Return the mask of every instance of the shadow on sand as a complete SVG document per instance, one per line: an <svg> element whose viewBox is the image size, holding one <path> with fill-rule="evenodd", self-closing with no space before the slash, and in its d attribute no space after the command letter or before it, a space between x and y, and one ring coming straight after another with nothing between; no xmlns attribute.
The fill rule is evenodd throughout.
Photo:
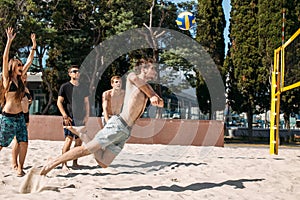
<svg viewBox="0 0 300 200"><path fill-rule="evenodd" d="M233 186L235 190L236 189L241 189L245 188L244 183L247 182L256 182L266 180L264 179L240 179L238 180L230 180L219 183L211 183L207 182L190 184L190 185L184 187L176 185L166 186L153 187L151 186L139 186L124 188L100 188L102 189L112 191L124 191L128 190L136 192L136 191L147 190L167 191L178 192L183 192L188 190L193 191L197 191L205 189L208 189L216 187L221 187L225 185Z"/></svg>

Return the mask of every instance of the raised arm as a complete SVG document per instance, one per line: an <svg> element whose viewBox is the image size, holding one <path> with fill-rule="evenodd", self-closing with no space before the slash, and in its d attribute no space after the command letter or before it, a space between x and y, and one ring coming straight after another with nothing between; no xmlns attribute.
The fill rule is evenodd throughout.
<svg viewBox="0 0 300 200"><path fill-rule="evenodd" d="M25 64L23 68L22 75L25 75L23 74L27 73L28 70L32 63L34 58L34 54L36 49L36 36L33 32L31 35L32 45L32 47L30 51L30 53Z"/></svg>
<svg viewBox="0 0 300 200"><path fill-rule="evenodd" d="M5 83L9 75L8 73L9 69L8 70L9 53L11 45L12 42L16 35L16 33L13 33L13 29L12 27L8 27L6 30L7 37L7 41L3 56L3 60L2 75L4 81Z"/></svg>
<svg viewBox="0 0 300 200"><path fill-rule="evenodd" d="M130 81L144 93L150 100L151 104L155 106L162 107L164 106L163 99L158 96L160 95L157 95L151 86L146 82L142 79L138 77L135 73L130 73L128 76L129 81Z"/></svg>

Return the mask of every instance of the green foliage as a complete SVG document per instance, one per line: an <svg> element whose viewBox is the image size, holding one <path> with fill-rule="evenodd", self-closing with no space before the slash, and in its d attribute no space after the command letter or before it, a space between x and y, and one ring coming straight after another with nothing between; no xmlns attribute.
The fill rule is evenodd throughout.
<svg viewBox="0 0 300 200"><path fill-rule="evenodd" d="M286 12L285 29L285 37L288 38L298 29L297 22L299 25L299 2L295 1L277 1L269 0L253 1L249 1L231 1L232 8L231 15L230 34L231 46L229 50L228 56L225 61L224 67L228 77L227 85L229 88L229 99L234 110L238 112L248 112L248 118L250 128L252 123L252 113L258 113L265 112L270 109L270 86L271 74L274 64L274 50L281 46L282 15L282 11L284 7ZM283 102L281 108L284 112L290 113L291 111L295 112L298 108L299 88L292 91L289 91L282 95L281 101ZM298 76L292 69L288 76ZM297 57L297 53L293 55Z"/></svg>
<svg viewBox="0 0 300 200"><path fill-rule="evenodd" d="M214 0L216 1L208 0L198 0L198 7L196 19L197 25L197 32L196 39L209 54L214 61L216 65L221 72L225 72L222 70L224 61L225 53L225 46L223 33L226 25L224 13L222 7L222 0ZM203 113L210 113L210 97L207 86L205 84L201 75L201 73L197 72L197 95L200 107Z"/></svg>
<svg viewBox="0 0 300 200"><path fill-rule="evenodd" d="M61 84L69 79L67 75L67 67L71 64L81 64L93 49L102 42L113 36L133 28L152 27L160 27L172 29L179 31L191 37L195 37L195 30L191 32L179 30L175 22L178 12L185 10L189 10L195 13L196 2L185 2L176 4L171 1L154 1L155 5L150 16L150 10L153 0L137 0L133 1L117 0L112 0L108 1L104 0L53 0L49 1L33 0L2 0L0 3L0 23L2 28L0 32L3 41L0 45L1 53L3 51L6 40L5 28L12 25L18 33L17 37L11 49L11 56L17 54L26 59L29 52L30 38L30 33L35 32L37 36L38 51L36 51L36 63L29 69L35 72L42 72L44 91L49 99L48 103L43 113L47 113L47 111L56 100L57 96L57 92ZM97 90L95 98L100 101L102 92L106 89L110 88L110 76L117 74L123 76L130 68L130 61L142 56L161 58L160 72L171 68L169 76L162 73L160 78L163 83L170 83L174 79L183 77L189 82L178 85L174 85L173 91L185 89L191 85L198 87L198 91L206 97L201 97L201 101L206 102L209 98L209 94L201 91L205 88L204 81L195 69L183 59L177 56L176 52L168 52L156 49L145 49L127 53L127 55L123 55L113 63L109 67L103 74L101 81L97 88L90 88L90 90ZM195 18L207 20L205 30L196 33L204 35L197 38L197 41L202 42L212 56L217 64L221 67L224 57L224 39L222 34L225 25L223 11L221 8L221 1L211 2L201 1L203 8L207 8L213 12L209 17L200 15ZM95 62L95 70L107 63L97 63ZM208 110L206 104L201 108ZM166 44L172 40L163 40ZM202 24L202 21L198 21L197 24ZM210 45L205 45L208 40ZM95 60L100 60L97 56ZM46 59L46 65L43 63Z"/></svg>
<svg viewBox="0 0 300 200"><path fill-rule="evenodd" d="M187 89L191 87L191 86L196 87L195 82L196 82L194 73L193 66L184 59L177 54L176 51L166 51L161 54L160 59L160 83L163 85L167 85L172 92L179 92L183 90L183 89ZM184 54L184 49L181 49L177 51L179 51ZM184 79L188 80L186 81L178 81Z"/></svg>
<svg viewBox="0 0 300 200"><path fill-rule="evenodd" d="M262 67L261 60L258 49L259 49L258 31L258 8L257 1L248 0L250 1L232 1L231 24L230 36L232 45L230 49L230 64L229 68L231 71L231 86L236 88L231 88L231 92L230 97L233 97L233 109L239 112L248 112L252 113L255 105L260 104L264 96L268 89L264 79L265 75Z"/></svg>
<svg viewBox="0 0 300 200"><path fill-rule="evenodd" d="M282 20L282 11L284 7L286 12L285 31L285 39L289 38L298 28L299 20L299 2L294 0L284 1L265 0L259 1L235 1L231 1L232 8L231 13L230 36L231 44L228 55L225 61L224 66L225 70L230 78L227 84L230 86L229 99L234 110L240 112L248 112L252 118L252 112L260 113L270 109L270 89L271 73L274 63L274 50L281 46L282 40L281 41ZM283 102L282 107L283 111L288 113L298 107L299 91L298 89L284 93L281 99ZM294 73L290 76L299 76Z"/></svg>

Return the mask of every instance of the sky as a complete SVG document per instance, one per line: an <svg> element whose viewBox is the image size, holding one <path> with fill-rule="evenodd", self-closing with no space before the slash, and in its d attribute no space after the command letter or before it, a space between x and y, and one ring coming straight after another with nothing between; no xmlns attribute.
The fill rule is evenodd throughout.
<svg viewBox="0 0 300 200"><path fill-rule="evenodd" d="M228 46L227 44L229 43L229 25L230 13L231 9L230 0L223 0L223 3L222 4L225 16L226 22L226 26L224 31L225 43L225 55L227 54Z"/></svg>
<svg viewBox="0 0 300 200"><path fill-rule="evenodd" d="M229 25L230 13L231 9L230 0L223 0L222 4L225 16L226 24L225 30L224 30L225 46L225 56L226 56L228 48L229 39L228 34L229 36ZM192 0L174 0L172 1L176 3L181 2L187 2ZM198 0L193 0L196 1Z"/></svg>

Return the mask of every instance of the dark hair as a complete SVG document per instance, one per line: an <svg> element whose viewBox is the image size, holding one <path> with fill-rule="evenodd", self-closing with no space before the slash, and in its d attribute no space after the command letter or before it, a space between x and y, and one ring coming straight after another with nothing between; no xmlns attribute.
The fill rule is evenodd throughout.
<svg viewBox="0 0 300 200"><path fill-rule="evenodd" d="M153 58L149 58L145 59L143 58L141 59L140 59L137 61L135 66L134 69L138 74L141 73L141 68L144 67L142 68L147 68L150 66L146 64L150 63L153 64L155 62Z"/></svg>
<svg viewBox="0 0 300 200"><path fill-rule="evenodd" d="M70 65L68 68L68 72L69 74L72 68L76 68L79 69L79 66L77 65Z"/></svg>
<svg viewBox="0 0 300 200"><path fill-rule="evenodd" d="M2 107L4 106L6 101L5 98L5 94L9 91L9 87L12 81L11 78L13 74L14 70L14 68L16 65L17 61L21 62L19 59L13 58L9 60L9 71L8 84L6 88L4 87L3 82L3 77L1 78L0 85L0 104ZM18 75L17 77L18 85L17 90L15 95L15 99L21 101L25 93L25 86L22 80L21 75Z"/></svg>

